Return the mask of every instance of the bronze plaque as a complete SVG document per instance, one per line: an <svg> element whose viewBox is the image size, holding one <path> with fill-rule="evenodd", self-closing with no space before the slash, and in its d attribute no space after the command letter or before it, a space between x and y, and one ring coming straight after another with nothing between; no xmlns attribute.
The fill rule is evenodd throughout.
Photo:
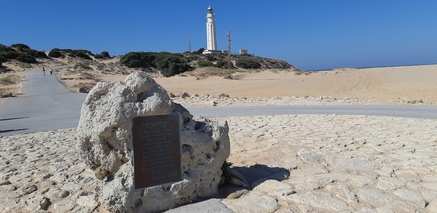
<svg viewBox="0 0 437 213"><path fill-rule="evenodd" d="M133 127L132 131L133 135L134 159L134 181L135 189L143 188L182 180L180 135L181 130L180 115L178 114L173 114L169 115L163 115L136 117L133 118Z"/></svg>

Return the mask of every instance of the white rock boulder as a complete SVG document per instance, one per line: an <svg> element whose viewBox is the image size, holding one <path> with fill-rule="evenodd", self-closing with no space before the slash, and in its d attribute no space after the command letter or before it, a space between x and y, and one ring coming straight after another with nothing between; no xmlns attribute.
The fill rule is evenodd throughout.
<svg viewBox="0 0 437 213"><path fill-rule="evenodd" d="M193 120L193 116L182 106L173 102L162 87L144 73L136 72L129 75L124 82L100 82L90 91L82 107L81 115L77 131L77 143L76 148L78 153L89 167L94 170L97 178L101 179L97 199L100 204L111 212L153 212L162 211L192 202L198 199L215 196L218 192L218 186L222 177L221 167L230 154L230 146L228 132L228 126L226 121L214 121L204 118ZM179 113L183 119L181 134L182 181L140 189L134 189L134 181L132 127L132 119L137 116L160 115L170 114L171 113Z"/></svg>

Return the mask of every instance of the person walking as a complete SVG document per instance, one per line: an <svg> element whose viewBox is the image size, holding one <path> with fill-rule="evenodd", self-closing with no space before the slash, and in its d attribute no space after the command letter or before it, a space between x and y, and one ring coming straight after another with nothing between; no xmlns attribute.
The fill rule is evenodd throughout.
<svg viewBox="0 0 437 213"><path fill-rule="evenodd" d="M45 75L45 67L43 67L42 70L44 77Z"/></svg>
<svg viewBox="0 0 437 213"><path fill-rule="evenodd" d="M53 71L52 68L49 68L50 75L52 75Z"/></svg>

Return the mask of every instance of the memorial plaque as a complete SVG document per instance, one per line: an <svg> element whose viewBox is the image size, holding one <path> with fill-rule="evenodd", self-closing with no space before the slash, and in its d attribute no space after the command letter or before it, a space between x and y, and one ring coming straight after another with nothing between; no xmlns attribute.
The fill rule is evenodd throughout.
<svg viewBox="0 0 437 213"><path fill-rule="evenodd" d="M180 137L181 126L179 114L173 114L171 115L163 115L136 117L133 118L133 126L132 131L133 135L134 157L134 181L135 189L143 188L167 183L179 181L182 179Z"/></svg>

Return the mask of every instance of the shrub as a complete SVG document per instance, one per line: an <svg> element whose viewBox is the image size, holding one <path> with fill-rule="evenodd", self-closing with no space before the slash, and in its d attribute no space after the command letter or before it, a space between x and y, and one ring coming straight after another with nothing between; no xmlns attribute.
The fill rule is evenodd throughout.
<svg viewBox="0 0 437 213"><path fill-rule="evenodd" d="M0 53L0 63L5 62L7 62L8 59L3 55Z"/></svg>
<svg viewBox="0 0 437 213"><path fill-rule="evenodd" d="M110 58L110 56L108 52L106 51L101 52L100 54L96 54L94 57L99 59Z"/></svg>
<svg viewBox="0 0 437 213"><path fill-rule="evenodd" d="M152 54L147 52L131 52L121 57L120 62L122 64L128 67L133 68L142 68L155 67L152 62L155 58L156 57Z"/></svg>
<svg viewBox="0 0 437 213"><path fill-rule="evenodd" d="M103 59L104 58L103 55L99 54L96 54L95 53L94 58L99 59Z"/></svg>
<svg viewBox="0 0 437 213"><path fill-rule="evenodd" d="M68 53L68 56L73 57L77 57L89 60L91 60L90 54L91 55L93 55L91 51L85 50L77 50L65 49L60 50Z"/></svg>
<svg viewBox="0 0 437 213"><path fill-rule="evenodd" d="M17 49L20 51L26 50L31 48L30 47L24 44L18 43L20 44L14 44L10 46Z"/></svg>
<svg viewBox="0 0 437 213"><path fill-rule="evenodd" d="M228 68L228 63L222 59L219 59L216 64L216 67L221 68Z"/></svg>
<svg viewBox="0 0 437 213"><path fill-rule="evenodd" d="M261 64L256 60L251 58L245 57L237 59L236 64L237 67L240 67L246 69L257 69L261 68Z"/></svg>
<svg viewBox="0 0 437 213"><path fill-rule="evenodd" d="M205 49L206 48L202 48L198 49L198 50L193 52L193 54L202 54Z"/></svg>
<svg viewBox="0 0 437 213"><path fill-rule="evenodd" d="M192 70L192 67L187 64L181 64L173 63L168 66L170 67L163 70L161 70L161 74L165 77L168 77L182 73L186 71L188 71Z"/></svg>
<svg viewBox="0 0 437 213"><path fill-rule="evenodd" d="M68 53L72 53L74 51L71 49L60 49L60 51Z"/></svg>
<svg viewBox="0 0 437 213"><path fill-rule="evenodd" d="M56 58L63 57L63 55L60 49L56 48L55 48L51 50L48 55L50 57Z"/></svg>
<svg viewBox="0 0 437 213"><path fill-rule="evenodd" d="M104 58L110 58L109 52L105 51L102 51L101 54Z"/></svg>
<svg viewBox="0 0 437 213"><path fill-rule="evenodd" d="M19 55L16 59L18 61L26 63L37 63L36 59L32 56L28 55L24 53L20 54Z"/></svg>
<svg viewBox="0 0 437 213"><path fill-rule="evenodd" d="M135 59L131 60L125 63L125 65L131 68L147 68L147 65L146 67L145 62L138 59Z"/></svg>
<svg viewBox="0 0 437 213"><path fill-rule="evenodd" d="M78 57L81 58L89 60L91 60L91 59L88 54L88 53L84 51L78 50L79 51L75 51L73 54Z"/></svg>
<svg viewBox="0 0 437 213"><path fill-rule="evenodd" d="M165 52L156 53L150 52L130 52L122 57L120 60L120 63L126 66L133 68L149 68L151 67L159 69L163 75L167 77L191 70L193 69L188 63L187 59L181 54L176 54Z"/></svg>
<svg viewBox="0 0 437 213"><path fill-rule="evenodd" d="M45 52L41 51L37 51L37 56L35 57L42 58L48 58L48 57Z"/></svg>
<svg viewBox="0 0 437 213"><path fill-rule="evenodd" d="M38 58L48 58L46 54L44 53L46 52L40 51L39 51L31 49L26 49L28 50L24 50L23 52L33 57Z"/></svg>
<svg viewBox="0 0 437 213"><path fill-rule="evenodd" d="M158 69L163 70L170 67L171 64L176 64L183 63L183 60L181 60L181 57L179 57L173 54L165 53L158 53L155 58L153 62Z"/></svg>
<svg viewBox="0 0 437 213"><path fill-rule="evenodd" d="M10 48L11 49L8 49L0 51L0 57L2 57L6 59L5 61L7 61L7 59L16 59L20 54L20 53Z"/></svg>
<svg viewBox="0 0 437 213"><path fill-rule="evenodd" d="M16 75L8 75L2 78L0 78L0 84L7 85L18 83L20 81L20 77ZM0 65L1 67L1 63Z"/></svg>
<svg viewBox="0 0 437 213"><path fill-rule="evenodd" d="M217 59L215 56L211 55L206 55L206 59L209 61L216 61Z"/></svg>
<svg viewBox="0 0 437 213"><path fill-rule="evenodd" d="M205 61L202 60L198 61L198 66L201 67L211 67L215 65L211 62L209 61Z"/></svg>
<svg viewBox="0 0 437 213"><path fill-rule="evenodd" d="M188 65L188 63L182 54L175 54L164 52L160 52L162 53L157 53L154 61L153 62L158 69L161 70L161 74L166 77L182 73L186 71L192 70L192 67Z"/></svg>

